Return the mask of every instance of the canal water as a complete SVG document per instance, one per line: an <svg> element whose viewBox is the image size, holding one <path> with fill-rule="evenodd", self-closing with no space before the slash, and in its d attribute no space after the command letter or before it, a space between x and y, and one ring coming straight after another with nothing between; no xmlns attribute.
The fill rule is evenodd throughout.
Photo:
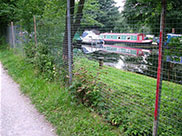
<svg viewBox="0 0 182 136"><path fill-rule="evenodd" d="M99 59L103 58L104 65L110 66L115 68L133 72L145 75L156 78L157 77L158 57L158 48L156 45L152 46L146 46L143 45L135 47L133 45L132 48L143 49L141 50L146 50L143 55L139 56L133 56L119 53L108 52L104 50L100 49L100 47L96 48L92 48L91 47L90 52L85 52L85 51L82 47L81 51L90 59L99 61ZM171 81L169 80L173 79L172 81L177 83L182 84L182 64L176 64L172 67L171 68L172 63L167 62L165 59L164 57L163 66L163 79L166 80ZM127 47L127 45L119 45L122 46ZM147 51L150 50L150 52Z"/></svg>
<svg viewBox="0 0 182 136"><path fill-rule="evenodd" d="M97 51L99 52L94 52L91 54L90 54L92 59L100 60L98 59L101 57L103 57L104 65L115 67L115 68L129 71L140 73L144 73L144 70L147 70L147 68L149 64L147 60L147 58L151 55L147 54L143 56L137 56L139 57L133 56L124 55L113 53L104 53L101 51Z"/></svg>
<svg viewBox="0 0 182 136"><path fill-rule="evenodd" d="M92 59L98 60L101 58L103 59L104 65L115 67L115 68L125 70L134 72L139 73L143 73L147 70L149 65L152 65L153 62L152 62L150 57L158 56L152 54L157 54L157 49L155 45L155 47L150 45L150 46L138 45L136 47L132 46L129 46L124 44L120 44L119 46L129 48L133 48L145 50L145 52L143 52L143 55L139 56L128 55L120 53L116 53L107 51L104 49L99 47L99 45L96 49L96 46L88 45L82 45L82 51L87 54L88 54L89 58ZM156 60L158 58L153 58L153 60ZM117 44L116 46L118 46Z"/></svg>

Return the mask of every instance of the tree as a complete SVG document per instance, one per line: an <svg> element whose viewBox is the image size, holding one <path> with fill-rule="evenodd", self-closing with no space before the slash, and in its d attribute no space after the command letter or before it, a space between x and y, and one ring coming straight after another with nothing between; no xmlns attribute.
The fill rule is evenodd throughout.
<svg viewBox="0 0 182 136"><path fill-rule="evenodd" d="M23 0L19 0L16 4L17 7L16 12L16 17L19 22L21 22L22 26L24 26L24 27L29 33L33 31L33 15L42 17L43 14L45 10L45 7L46 3L50 0Z"/></svg>
<svg viewBox="0 0 182 136"><path fill-rule="evenodd" d="M97 27L102 27L103 25L102 23L97 20L96 20L99 15L102 11L100 10L100 6L98 0L86 0L86 1L83 11L83 18L82 18L80 31L82 32L86 29L93 29Z"/></svg>
<svg viewBox="0 0 182 136"><path fill-rule="evenodd" d="M5 33L3 32L7 29L6 28L11 21L15 22L20 21L24 27L25 27L28 32L31 32L31 29L33 25L33 15L39 15L41 16L43 14L46 1L42 0L1 0L0 3L0 19L1 33Z"/></svg>
<svg viewBox="0 0 182 136"><path fill-rule="evenodd" d="M164 60L166 61L167 58L166 66L167 68L167 72L165 73L169 73L166 75L168 76L168 80L169 80L174 77L171 76L175 76L175 78L174 79L178 81L182 80L182 73L180 72L175 72L178 71L182 71L181 65L182 65L182 64L180 64L179 65L180 60L181 62L180 57L182 57L182 37L173 37L175 38L171 38L170 42L167 45L164 50ZM178 75L178 76L175 75L179 74Z"/></svg>
<svg viewBox="0 0 182 136"><path fill-rule="evenodd" d="M124 6L124 10L122 13L124 18L126 18L128 25L130 25L134 32L135 31L141 31L141 29L149 28L150 29L148 33L155 34L159 34L160 24L161 3L161 1L157 0L126 0L126 2ZM182 29L179 29L182 22L182 7L178 5L182 5L182 1L180 0L168 0L167 6L166 25L166 33L171 32L172 28L174 28L176 29L176 33L182 33Z"/></svg>
<svg viewBox="0 0 182 136"><path fill-rule="evenodd" d="M62 43L63 39L63 35L65 28L65 22L66 4L66 0L59 1L57 0L47 0L44 7L44 11L42 15L36 15L37 21L37 29L38 37L39 41L43 42L45 44L49 44L49 46L53 47L53 46L60 49L61 48L60 46Z"/></svg>
<svg viewBox="0 0 182 136"><path fill-rule="evenodd" d="M116 2L115 4L114 0L98 0L100 11L97 15L97 16L96 20L100 23L104 25L100 26L98 26L97 29L98 29L102 32L109 32L113 30L116 24L117 19L118 21L119 13L118 9L119 8L115 7Z"/></svg>
<svg viewBox="0 0 182 136"><path fill-rule="evenodd" d="M0 37L4 35L5 35L7 25L11 22L9 21L11 21L15 20L16 16L15 18L16 10L16 1L14 0L0 0Z"/></svg>
<svg viewBox="0 0 182 136"><path fill-rule="evenodd" d="M109 32L113 30L119 17L119 12L117 7L115 7L115 2L112 0L86 0L83 12L83 17L81 23L81 31L84 31L86 29L95 29L102 32Z"/></svg>

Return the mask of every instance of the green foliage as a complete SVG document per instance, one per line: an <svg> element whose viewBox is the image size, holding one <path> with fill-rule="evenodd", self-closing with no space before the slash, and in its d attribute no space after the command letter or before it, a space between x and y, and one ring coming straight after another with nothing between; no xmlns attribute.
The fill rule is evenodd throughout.
<svg viewBox="0 0 182 136"><path fill-rule="evenodd" d="M20 0L16 3L17 7L16 13L17 20L21 22L22 25L30 34L33 30L33 17L34 15L41 16L43 15L46 1L44 0Z"/></svg>
<svg viewBox="0 0 182 136"><path fill-rule="evenodd" d="M64 1L50 0L46 2L44 9L44 11L42 15L38 15L36 16L37 20L37 27L38 29L39 37L41 40L45 38L44 36L46 36L46 39L50 39L55 38L52 40L57 40L54 42L57 42L59 38L60 41L60 38L63 39L63 35L61 35L64 31L65 27L65 23L66 7L66 2Z"/></svg>
<svg viewBox="0 0 182 136"><path fill-rule="evenodd" d="M10 21L14 19L15 18L14 14L15 15L16 6L14 5L16 5L16 1L14 0L9 1L1 0L0 3L0 24L9 22Z"/></svg>
<svg viewBox="0 0 182 136"><path fill-rule="evenodd" d="M53 56L49 54L49 48L45 45L41 43L40 42L37 46L36 52L34 60L34 63L36 67L40 73L43 73L44 77L45 75L46 80L53 80L56 74L55 68L56 69L54 64L54 60Z"/></svg>
<svg viewBox="0 0 182 136"><path fill-rule="evenodd" d="M152 34L156 34L158 35L160 27L160 21L161 5L161 1L155 0L126 0L122 14L124 19L122 19L127 21L125 22L119 22L123 25L128 24L130 27L130 31L135 32L143 32ZM180 5L182 4L182 1L180 0L168 0L167 2L166 21L166 32L169 33L171 32L172 28L175 28L176 32L177 33L181 33L180 25L182 22L182 9ZM121 26L121 32L123 28ZM148 31L145 30L147 29Z"/></svg>
<svg viewBox="0 0 182 136"><path fill-rule="evenodd" d="M122 124L124 128L124 121L128 120L127 119L127 115L126 117L127 113L126 110L121 109L123 108L117 107L112 107L109 109L109 113L107 119L108 117L109 123L110 121L112 125L117 126L121 125Z"/></svg>
<svg viewBox="0 0 182 136"><path fill-rule="evenodd" d="M31 42L30 41L27 45L26 43L24 50L25 48L25 54L28 62L34 64L35 68L39 71L37 72L40 73L44 76L45 79L50 81L55 79L56 76L58 76L58 72L56 68L56 66L54 62L54 58L53 57L50 53L48 46L45 45L41 43L38 43L36 46L35 43Z"/></svg>
<svg viewBox="0 0 182 136"><path fill-rule="evenodd" d="M101 11L97 16L96 20L99 22L103 24L103 26L98 28L100 29L98 30L105 32L109 32L113 30L115 26L117 19L118 21L119 12L117 7L115 7L115 1L113 0L100 0L98 1L99 3L99 7Z"/></svg>
<svg viewBox="0 0 182 136"><path fill-rule="evenodd" d="M178 60L177 60L179 63L179 60L182 55L182 37L175 37L174 39L173 37L167 45L167 48L165 50L165 54L166 56L170 56L172 59L175 55Z"/></svg>
<svg viewBox="0 0 182 136"><path fill-rule="evenodd" d="M88 109L81 105L78 105L72 101L69 93L67 89L60 87L60 83L54 82L49 82L45 80L40 76L37 76L33 65L24 60L20 55L14 55L12 51L0 49L0 59L4 67L4 68L8 69L8 72L13 78L20 86L22 92L28 96L29 96L32 102L35 106L39 112L45 116L48 121L50 121L58 135L67 136L72 136L70 135L77 136L102 136L100 135L109 136L113 136L120 135L114 128L104 123L98 115L91 113Z"/></svg>
<svg viewBox="0 0 182 136"><path fill-rule="evenodd" d="M74 82L70 87L69 89L73 96L74 97L75 97L83 104L87 106L96 107L101 106L101 105L103 102L101 95L101 91L103 87L103 86L100 82L98 77L99 75L99 71L94 77L92 74L88 74L88 73L89 72L82 67L77 71L79 72L74 73Z"/></svg>
<svg viewBox="0 0 182 136"><path fill-rule="evenodd" d="M167 62L165 62L164 65L166 68L167 69L165 73L164 71L164 78L166 77L167 80L171 80L172 79L176 81L174 82L181 83L182 81L182 68L181 66L182 64L177 64L181 61L180 57L182 57L182 37L175 37L171 39L169 43L168 43L164 49L164 60L167 61L168 58L171 61Z"/></svg>
<svg viewBox="0 0 182 136"><path fill-rule="evenodd" d="M103 24L97 20L96 19L98 15L102 12L99 7L99 4L97 0L87 0L84 7L83 14L83 18L81 23L82 29L85 29L87 27L99 26L103 26Z"/></svg>
<svg viewBox="0 0 182 136"><path fill-rule="evenodd" d="M25 54L29 62L34 63L34 59L36 52L36 50L35 43L30 41L31 42L26 43L24 47Z"/></svg>
<svg viewBox="0 0 182 136"><path fill-rule="evenodd" d="M0 0L0 21L1 27L5 29L8 24L12 21L16 22L20 22L23 27L30 33L33 31L33 16L37 16L38 17L44 21L44 24L59 24L60 26L64 27L64 25L60 25L65 23L64 19L66 8L66 1L64 0L60 1L54 0L20 0L14 1L16 0L6 1L2 0L1 2Z"/></svg>
<svg viewBox="0 0 182 136"><path fill-rule="evenodd" d="M123 16L123 15L119 15L119 18L116 22L116 24L114 28L114 32L123 33L129 32L127 33L132 32L132 29L129 27L132 27L128 24L127 20L128 19Z"/></svg>
<svg viewBox="0 0 182 136"><path fill-rule="evenodd" d="M15 18L15 14L16 6L15 5L16 1L14 0L6 1L8 0L0 0L0 37L5 35L6 31L6 29L7 25L11 22L9 21L15 20L16 16Z"/></svg>
<svg viewBox="0 0 182 136"><path fill-rule="evenodd" d="M114 29L115 23L118 20L119 12L117 7L115 7L115 3L114 0L95 0L87 0L84 6L82 22L81 23L81 29L83 29L82 31L89 28L96 29L104 32L108 32Z"/></svg>
<svg viewBox="0 0 182 136"><path fill-rule="evenodd" d="M0 38L0 44L1 46L5 44L6 42L5 38L6 37L2 36Z"/></svg>
<svg viewBox="0 0 182 136"><path fill-rule="evenodd" d="M108 122L112 125L119 127L120 131L123 131L125 135L138 135L143 136L143 135L147 136L152 135L154 105L156 86L156 79L153 78L116 69L111 67L103 66L98 77L102 83L106 84L100 91L103 104L102 102L103 108L97 109L99 106L94 109ZM182 87L181 85L170 82L163 81L163 86L162 90L163 94L161 99L160 118L159 135L166 135L173 134L177 136L181 136L181 128L180 121L182 117L180 109L182 108L180 104L182 100L182 96L180 95ZM79 73L81 66L88 72L84 73L89 75L84 75L85 79L86 79L91 75L97 75L98 69L99 68L98 63L89 60L85 58L78 58L75 63L75 71ZM79 86L85 86L84 83L80 82ZM107 72L107 75L103 74Z"/></svg>

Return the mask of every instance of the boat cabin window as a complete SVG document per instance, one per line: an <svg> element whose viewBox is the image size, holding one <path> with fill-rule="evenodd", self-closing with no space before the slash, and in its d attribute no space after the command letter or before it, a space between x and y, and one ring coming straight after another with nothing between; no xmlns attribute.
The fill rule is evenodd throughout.
<svg viewBox="0 0 182 136"><path fill-rule="evenodd" d="M129 40L132 38L129 36L128 35L126 39Z"/></svg>
<svg viewBox="0 0 182 136"><path fill-rule="evenodd" d="M140 52L139 50L139 54L142 54L141 50Z"/></svg>
<svg viewBox="0 0 182 136"><path fill-rule="evenodd" d="M113 37L114 36L110 36L112 40Z"/></svg>
<svg viewBox="0 0 182 136"><path fill-rule="evenodd" d="M126 36L124 34L122 37L123 40L126 40Z"/></svg>
<svg viewBox="0 0 182 136"><path fill-rule="evenodd" d="M92 36L89 36L89 38L92 38Z"/></svg>
<svg viewBox="0 0 182 136"><path fill-rule="evenodd" d="M106 35L104 35L104 38L106 38Z"/></svg>
<svg viewBox="0 0 182 136"><path fill-rule="evenodd" d="M119 37L118 35L118 39L121 39L120 35Z"/></svg>
<svg viewBox="0 0 182 136"><path fill-rule="evenodd" d="M139 36L139 40L142 40L142 36Z"/></svg>

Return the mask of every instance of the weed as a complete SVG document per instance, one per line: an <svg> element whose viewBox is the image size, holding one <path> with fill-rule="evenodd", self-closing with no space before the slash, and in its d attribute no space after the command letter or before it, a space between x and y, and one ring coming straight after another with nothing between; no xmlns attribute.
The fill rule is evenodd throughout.
<svg viewBox="0 0 182 136"><path fill-rule="evenodd" d="M71 85L69 89L73 96L75 96L79 101L80 99L81 103L87 106L96 107L101 106L101 102L102 104L103 102L101 95L101 90L103 86L101 84L98 77L99 75L99 71L94 77L92 74L88 74L88 71L81 67L78 72L77 71L74 75L74 81L72 85Z"/></svg>

